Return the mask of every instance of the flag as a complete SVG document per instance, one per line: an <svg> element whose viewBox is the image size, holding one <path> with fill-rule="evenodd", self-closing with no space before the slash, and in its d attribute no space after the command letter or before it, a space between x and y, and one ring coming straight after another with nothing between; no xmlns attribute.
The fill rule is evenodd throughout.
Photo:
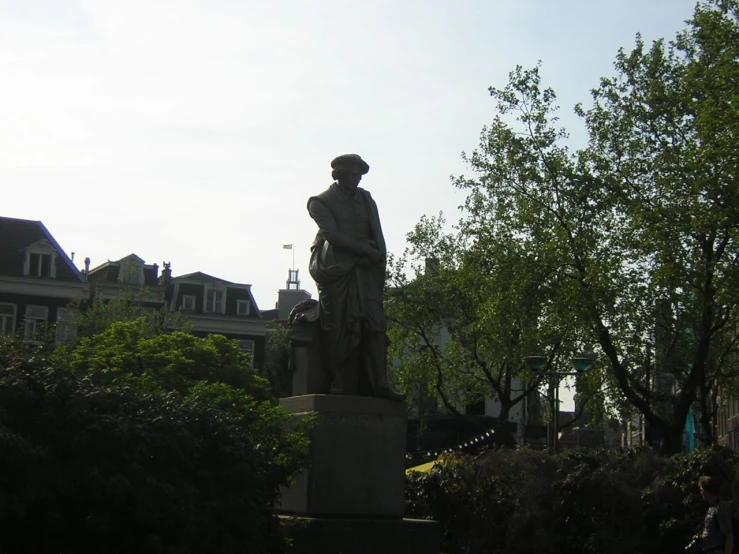
<svg viewBox="0 0 739 554"><path fill-rule="evenodd" d="M293 248L293 244L285 244L284 246L283 244L283 249L290 250L294 249Z"/></svg>

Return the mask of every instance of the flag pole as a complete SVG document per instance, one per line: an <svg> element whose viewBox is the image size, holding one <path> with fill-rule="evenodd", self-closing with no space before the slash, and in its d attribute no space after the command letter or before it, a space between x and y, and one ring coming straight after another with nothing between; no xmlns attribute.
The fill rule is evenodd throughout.
<svg viewBox="0 0 739 554"><path fill-rule="evenodd" d="M294 244L283 244L283 249L287 249L292 251L292 264L291 271L295 271L295 253Z"/></svg>

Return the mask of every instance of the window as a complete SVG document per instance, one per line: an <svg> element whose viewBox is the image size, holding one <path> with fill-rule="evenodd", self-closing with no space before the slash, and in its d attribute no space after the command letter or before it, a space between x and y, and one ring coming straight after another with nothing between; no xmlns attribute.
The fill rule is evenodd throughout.
<svg viewBox="0 0 739 554"><path fill-rule="evenodd" d="M239 347L242 352L249 354L250 358L250 364L253 369L254 365L254 340L239 340Z"/></svg>
<svg viewBox="0 0 739 554"><path fill-rule="evenodd" d="M240 350L243 352L249 353L253 353L254 349L254 341L252 340L240 340L239 343Z"/></svg>
<svg viewBox="0 0 739 554"><path fill-rule="evenodd" d="M55 327L55 341L57 344L70 343L76 339L76 331L72 324L73 319L76 314L75 311L67 308L59 308L57 312L57 319Z"/></svg>
<svg viewBox="0 0 739 554"><path fill-rule="evenodd" d="M209 290L206 295L206 299L205 312L214 313L223 313L223 291L213 290Z"/></svg>
<svg viewBox="0 0 739 554"><path fill-rule="evenodd" d="M44 239L28 246L25 250L25 254L23 268L23 275L31 277L52 278L56 278L56 263L57 253L54 247L46 240Z"/></svg>
<svg viewBox="0 0 739 554"><path fill-rule="evenodd" d="M47 306L29 305L26 308L24 328L24 338L28 340L36 340L45 330L45 326L47 322L48 312Z"/></svg>
<svg viewBox="0 0 739 554"><path fill-rule="evenodd" d="M54 260L51 254L37 253L30 252L26 254L26 268L25 275L33 277L55 277L54 264L53 265Z"/></svg>
<svg viewBox="0 0 739 554"><path fill-rule="evenodd" d="M250 304L248 300L237 300L237 315L249 316L250 311Z"/></svg>
<svg viewBox="0 0 739 554"><path fill-rule="evenodd" d="M16 305L11 303L0 303L0 336L9 336L15 334L15 327Z"/></svg>
<svg viewBox="0 0 739 554"><path fill-rule="evenodd" d="M196 300L195 296L189 295L183 295L182 304L182 311L194 312L195 310Z"/></svg>

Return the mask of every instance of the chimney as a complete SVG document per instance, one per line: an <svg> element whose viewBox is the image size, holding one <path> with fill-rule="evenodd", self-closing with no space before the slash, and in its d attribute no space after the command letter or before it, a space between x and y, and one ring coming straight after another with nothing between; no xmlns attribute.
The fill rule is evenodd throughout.
<svg viewBox="0 0 739 554"><path fill-rule="evenodd" d="M91 261L89 257L86 257L84 261L85 265L85 269L84 272L85 278L88 278L89 277L90 265Z"/></svg>
<svg viewBox="0 0 739 554"><path fill-rule="evenodd" d="M153 276L155 280L157 280L159 275L158 272L159 272L159 268L158 264L154 263L152 267L153 272Z"/></svg>
<svg viewBox="0 0 739 554"><path fill-rule="evenodd" d="M71 252L71 261L74 262L75 252Z"/></svg>
<svg viewBox="0 0 739 554"><path fill-rule="evenodd" d="M172 277L171 266L171 262L163 262L163 269L161 275L159 279L159 284L163 286L168 285Z"/></svg>

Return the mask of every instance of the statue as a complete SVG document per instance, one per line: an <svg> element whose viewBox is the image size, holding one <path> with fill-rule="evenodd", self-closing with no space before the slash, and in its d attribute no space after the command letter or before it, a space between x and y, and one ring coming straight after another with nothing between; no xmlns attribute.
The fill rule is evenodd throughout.
<svg viewBox="0 0 739 554"><path fill-rule="evenodd" d="M309 213L319 229L311 248L310 273L316 283L319 294L320 345L322 365L329 377L329 394L356 394L402 401L404 396L390 387L387 377L387 337L383 301L386 261L386 248L376 204L368 192L358 186L362 178L369 170L369 166L358 154L341 155L331 162L333 182L327 190L309 199L307 205Z"/></svg>

